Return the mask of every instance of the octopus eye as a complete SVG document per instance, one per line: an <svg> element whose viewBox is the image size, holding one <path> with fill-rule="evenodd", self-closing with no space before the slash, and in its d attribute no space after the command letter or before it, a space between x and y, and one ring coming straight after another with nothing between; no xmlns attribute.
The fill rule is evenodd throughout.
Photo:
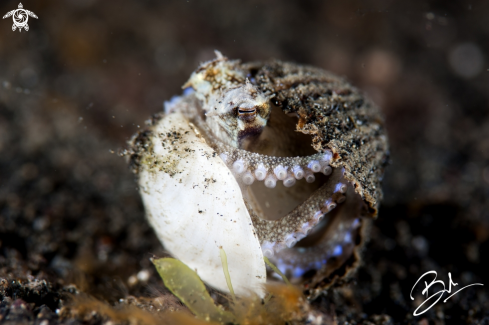
<svg viewBox="0 0 489 325"><path fill-rule="evenodd" d="M249 119L253 119L256 115L257 111L255 107L251 108L247 108L239 107L237 109L238 115L240 118Z"/></svg>

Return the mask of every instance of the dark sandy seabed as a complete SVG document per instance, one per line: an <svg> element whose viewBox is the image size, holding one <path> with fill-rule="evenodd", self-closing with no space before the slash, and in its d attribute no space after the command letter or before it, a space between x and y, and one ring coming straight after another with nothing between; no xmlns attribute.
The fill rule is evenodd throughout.
<svg viewBox="0 0 489 325"><path fill-rule="evenodd" d="M0 324L93 324L124 323L124 319L112 319L97 313L70 312L69 296L89 295L120 308L132 304L148 310L185 310L184 306L166 290L150 262L152 256L166 256L145 218L136 183L125 161L118 154L132 134L145 125L143 121L162 109L162 102L181 92L180 87L200 62L212 58L215 47L229 57L247 61L274 58L314 65L342 75L364 91L383 108L390 139L392 161L384 178L384 200L364 252L363 264L352 278L335 286L310 304L325 317L325 322L343 324L489 324L489 199L489 23L489 1L327 1L204 1L82 1L24 1L24 8L35 12L39 19L29 18L29 32L11 32L11 18L0 21L0 246ZM419 317L412 316L421 299L411 300L409 294L418 277L432 269L448 284L448 271L460 287L474 283L484 283L464 290L445 303L441 302ZM0 7L3 14L17 7L18 2L4 0Z"/></svg>

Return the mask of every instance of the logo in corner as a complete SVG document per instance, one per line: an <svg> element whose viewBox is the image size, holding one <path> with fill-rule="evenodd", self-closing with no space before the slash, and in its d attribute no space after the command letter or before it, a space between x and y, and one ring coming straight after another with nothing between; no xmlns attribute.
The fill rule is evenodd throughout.
<svg viewBox="0 0 489 325"><path fill-rule="evenodd" d="M23 9L23 7L22 3L19 3L18 8L9 12L3 16L3 19L7 18L11 16L13 17L13 21L12 30L15 31L18 27L18 29L20 33L23 27L27 32L29 29L29 27L27 23L28 21L28 17L30 16L37 19L39 17L32 12L28 10Z"/></svg>

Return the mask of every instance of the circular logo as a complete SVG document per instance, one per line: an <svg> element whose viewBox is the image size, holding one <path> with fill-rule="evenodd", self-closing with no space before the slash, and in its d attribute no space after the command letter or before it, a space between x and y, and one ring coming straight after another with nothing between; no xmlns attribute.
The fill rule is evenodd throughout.
<svg viewBox="0 0 489 325"><path fill-rule="evenodd" d="M13 16L13 20L17 27L21 27L25 26L28 20L28 15L25 10L21 9L17 9L14 15Z"/></svg>

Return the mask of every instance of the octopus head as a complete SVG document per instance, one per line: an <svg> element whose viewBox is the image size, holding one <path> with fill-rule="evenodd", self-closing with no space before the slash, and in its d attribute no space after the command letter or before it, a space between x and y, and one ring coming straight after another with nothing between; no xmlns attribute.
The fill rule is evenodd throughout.
<svg viewBox="0 0 489 325"><path fill-rule="evenodd" d="M221 139L221 141L238 148L242 148L259 136L265 127L270 116L270 97L262 92L247 79L245 85L230 89L225 89L221 95L215 99L215 103L206 111L206 122L214 132L214 135Z"/></svg>

